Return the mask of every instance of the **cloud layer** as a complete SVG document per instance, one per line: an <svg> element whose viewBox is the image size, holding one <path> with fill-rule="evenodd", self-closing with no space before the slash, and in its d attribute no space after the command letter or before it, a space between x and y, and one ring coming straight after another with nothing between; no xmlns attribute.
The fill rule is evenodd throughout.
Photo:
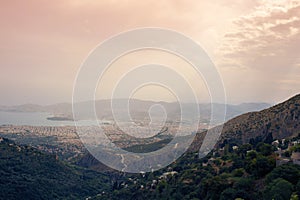
<svg viewBox="0 0 300 200"><path fill-rule="evenodd" d="M229 77L238 81L243 88L249 93L244 96L247 98L253 98L255 95L264 99L270 98L276 101L281 99L284 95L288 96L298 92L300 88L300 33L300 1L288 0L286 1L264 1L251 12L246 15L243 15L233 20L232 28L228 32L224 34L222 45L218 48L218 64ZM242 93L237 87L237 92ZM237 83L233 79L231 83ZM231 88L233 92L235 88Z"/></svg>
<svg viewBox="0 0 300 200"><path fill-rule="evenodd" d="M88 0L84 1L74 0L46 1L35 0L23 1L12 0L3 2L0 9L0 23L1 27L0 38L0 65L1 69L0 80L1 104L40 103L45 104L64 101L71 101L73 83L78 69L90 51L103 40L122 31L139 27L150 26L169 28L183 33L200 43L207 51L219 69L225 83L229 102L260 101L279 101L300 91L299 78L300 60L299 56L300 48L299 23L300 1L290 0L247 0L243 1L231 0L221 0L203 1L189 0L185 1L173 0L152 1L126 0L117 1L113 0L98 1Z"/></svg>

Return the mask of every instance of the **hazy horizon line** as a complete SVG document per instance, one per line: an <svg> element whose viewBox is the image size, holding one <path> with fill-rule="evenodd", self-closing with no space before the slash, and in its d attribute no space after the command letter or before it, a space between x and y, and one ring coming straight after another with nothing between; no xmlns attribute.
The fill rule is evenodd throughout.
<svg viewBox="0 0 300 200"><path fill-rule="evenodd" d="M197 103L202 104L221 104L232 105L251 104L265 104L274 105L278 103L282 102L282 101L274 103L274 102L255 101L239 102L228 102L224 103L218 102L212 102L200 101ZM5 104L0 104L0 106L10 107L17 106L31 105L42 106L48 106L60 104L71 104L73 103L72 101L68 102L64 101L65 102L47 103L48 104L39 103L34 103L30 102L26 103L14 104L9 105ZM147 99L131 98L130 100L141 101L145 102L162 103L169 103L167 104L177 103L177 101L156 100L151 99ZM83 103L93 101L110 101L111 99L106 98L104 99L86 100L85 101L75 102L74 103ZM183 101L180 103L185 104L191 104L194 102ZM128 100L127 98L115 98L115 100ZM285 100L292 98L290 97Z"/></svg>

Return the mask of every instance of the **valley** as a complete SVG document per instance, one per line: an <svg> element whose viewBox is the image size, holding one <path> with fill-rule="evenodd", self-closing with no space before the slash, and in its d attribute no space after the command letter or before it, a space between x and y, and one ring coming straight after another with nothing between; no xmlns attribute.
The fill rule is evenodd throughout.
<svg viewBox="0 0 300 200"><path fill-rule="evenodd" d="M197 130L193 143L185 154L167 167L151 173L130 174L111 169L97 160L86 150L79 137L74 126L65 126L53 127L49 126L5 125L0 126L0 138L1 155L0 170L2 187L7 192L1 194L3 198L14 199L14 195L19 187L26 188L17 194L25 197L31 192L37 193L36 198L44 195L40 191L46 191L50 185L53 192L46 192L47 196L59 199L165 199L192 199L267 199L278 198L273 195L281 195L283 199L298 198L300 189L300 168L298 154L300 155L300 122L299 118L300 106L300 94L282 103L261 111L243 114L230 120L224 124L221 136L218 141L210 141L216 144L206 156L199 158L199 149L207 132L205 128ZM124 149L133 152L150 152L163 147L171 142L177 124L168 124L155 135L147 138L136 138L123 132L111 123L102 124L108 136L115 144ZM52 173L59 174L60 178L53 178L54 174L44 172L52 169L52 167L56 169ZM183 142L186 137L184 133L181 137ZM37 187L36 181L43 183ZM56 189L53 184L62 186ZM14 178L18 183L11 182Z"/></svg>

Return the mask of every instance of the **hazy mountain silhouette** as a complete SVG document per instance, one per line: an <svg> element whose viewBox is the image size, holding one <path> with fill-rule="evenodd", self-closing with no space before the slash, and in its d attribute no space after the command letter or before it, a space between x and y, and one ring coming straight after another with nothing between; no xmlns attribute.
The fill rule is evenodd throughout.
<svg viewBox="0 0 300 200"><path fill-rule="evenodd" d="M181 116L180 106L178 102L161 102L149 101L134 99L130 99L129 104L130 114L133 119L139 119L146 120L150 118L148 112L151 106L158 104L165 108L167 115L168 113L169 118L177 119ZM23 112L46 112L51 114L55 116L64 116L72 118L72 103L60 103L46 106L31 104L26 104L14 106L0 106L0 111ZM98 100L94 102L90 101L76 103L77 113L79 113L77 119L94 119L94 111L90 112L88 108L91 104L95 105L96 110L98 119L113 120L113 115L112 111L111 100ZM234 117L247 112L256 111L270 107L272 105L265 103L241 103L243 104L236 105L226 104L226 120L230 119ZM200 116L202 122L207 122L210 120L212 107L217 113L217 119L215 119L215 123L219 123L223 121L222 120L223 112L219 112L224 105L216 103L211 104L207 103L199 104ZM122 113L127 114L127 109L122 105L126 105L128 101L127 99L116 99L113 106L114 110L117 114L121 115ZM189 114L191 119L198 114L195 110L195 105L188 103L182 103L182 109L186 110Z"/></svg>

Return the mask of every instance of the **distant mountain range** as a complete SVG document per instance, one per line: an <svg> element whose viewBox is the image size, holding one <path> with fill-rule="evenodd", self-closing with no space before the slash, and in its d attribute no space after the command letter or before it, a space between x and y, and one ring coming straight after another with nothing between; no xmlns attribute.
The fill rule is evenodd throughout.
<svg viewBox="0 0 300 200"><path fill-rule="evenodd" d="M53 115L55 117L68 120L72 119L72 103L60 103L46 106L31 104L26 104L14 106L0 106L0 111L19 112L46 112ZM133 119L142 119L146 120L149 119L148 111L153 105L158 104L164 107L166 111L171 118L180 117L180 107L179 103L175 102L167 103L169 102L163 102L147 101L135 99L131 99L129 102L130 109L130 113ZM244 113L261 110L270 107L271 105L267 103L241 103L243 104L236 105L226 104L226 116L225 120L228 120L234 117ZM202 122L206 122L210 121L212 107L217 113L217 119L215 119L215 123L219 123L223 121L222 120L223 113L218 113L218 110L224 110L219 108L224 108L224 105L216 103L211 104L207 103L202 103L204 104L199 104L200 113L200 117ZM111 103L111 100L97 100L95 103L96 112L97 112L98 119L112 120L113 118ZM91 119L94 117L94 113L87 112L87 107L91 104L91 100L86 102L76 103L76 108L80 108L77 110L80 114L80 119ZM188 103L182 103L182 109L187 110L191 118L195 116L195 105ZM118 99L113 101L117 105L123 105L124 101L126 102L129 100L122 99ZM115 108L117 113L127 113L127 110L124 110L124 106Z"/></svg>

